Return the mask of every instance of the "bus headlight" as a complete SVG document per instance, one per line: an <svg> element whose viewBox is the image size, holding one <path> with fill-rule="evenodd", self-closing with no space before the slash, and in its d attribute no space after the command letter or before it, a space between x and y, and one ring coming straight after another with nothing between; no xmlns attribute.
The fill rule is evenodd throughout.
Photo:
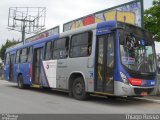
<svg viewBox="0 0 160 120"><path fill-rule="evenodd" d="M120 72L120 75L122 79L125 84L129 84L129 82L126 76L123 72Z"/></svg>

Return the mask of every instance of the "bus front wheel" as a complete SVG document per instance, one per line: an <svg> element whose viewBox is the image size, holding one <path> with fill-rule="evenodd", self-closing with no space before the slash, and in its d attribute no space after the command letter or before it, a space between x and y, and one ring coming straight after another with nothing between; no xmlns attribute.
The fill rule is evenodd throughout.
<svg viewBox="0 0 160 120"><path fill-rule="evenodd" d="M88 94L85 90L85 85L84 81L82 77L80 77L76 78L73 82L72 90L73 96L74 98L80 100L84 100L88 99L89 95Z"/></svg>
<svg viewBox="0 0 160 120"><path fill-rule="evenodd" d="M18 88L22 89L26 88L25 87L23 83L23 79L22 75L19 75L18 78L18 82L17 80L18 86Z"/></svg>

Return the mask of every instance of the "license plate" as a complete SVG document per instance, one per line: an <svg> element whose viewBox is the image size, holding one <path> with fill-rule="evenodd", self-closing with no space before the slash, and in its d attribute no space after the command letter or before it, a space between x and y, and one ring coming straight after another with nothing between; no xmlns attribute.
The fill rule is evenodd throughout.
<svg viewBox="0 0 160 120"><path fill-rule="evenodd" d="M141 95L143 96L147 96L149 94L146 92L142 92Z"/></svg>

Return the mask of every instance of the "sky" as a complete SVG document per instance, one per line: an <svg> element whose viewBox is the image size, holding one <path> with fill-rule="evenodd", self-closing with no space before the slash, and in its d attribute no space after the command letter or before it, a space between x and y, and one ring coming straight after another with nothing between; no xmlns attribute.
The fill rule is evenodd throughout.
<svg viewBox="0 0 160 120"><path fill-rule="evenodd" d="M0 4L0 46L5 43L7 39L12 40L13 38L17 40L21 40L21 33L16 31L10 30L8 30L8 18L9 8L12 7L46 7L46 11L45 28L47 29L60 25L60 28L62 32L63 23L65 23L80 17L99 11L109 8L125 3L132 1L134 0L2 0ZM147 9L151 7L152 5L152 1L154 0L144 0L144 9ZM29 37L28 35L25 37Z"/></svg>

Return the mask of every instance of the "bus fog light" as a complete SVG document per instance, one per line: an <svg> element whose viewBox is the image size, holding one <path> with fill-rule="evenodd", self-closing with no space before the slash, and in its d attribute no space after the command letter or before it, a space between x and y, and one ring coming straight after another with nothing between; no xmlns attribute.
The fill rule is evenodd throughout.
<svg viewBox="0 0 160 120"><path fill-rule="evenodd" d="M120 72L120 75L124 83L128 84L129 83L127 78L125 74L122 72Z"/></svg>

